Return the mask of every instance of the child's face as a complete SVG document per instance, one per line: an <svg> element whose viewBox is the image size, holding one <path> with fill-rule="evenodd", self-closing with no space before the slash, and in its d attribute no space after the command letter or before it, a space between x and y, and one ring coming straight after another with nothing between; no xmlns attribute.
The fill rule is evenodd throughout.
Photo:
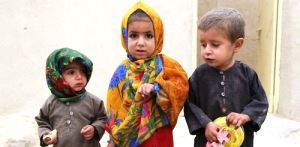
<svg viewBox="0 0 300 147"><path fill-rule="evenodd" d="M141 20L139 21L135 21L128 24L128 48L129 54L135 58L136 59L144 59L150 57L153 53L155 49L155 39L153 25L151 21L145 21Z"/></svg>
<svg viewBox="0 0 300 147"><path fill-rule="evenodd" d="M76 91L80 91L81 90L85 87L87 83L87 79L85 74L84 71L83 67L79 63L73 62L65 67L62 72L62 75L65 81L68 83L72 90Z"/></svg>
<svg viewBox="0 0 300 147"><path fill-rule="evenodd" d="M198 33L200 39L201 47L201 55L202 57L209 66L216 68L220 70L225 70L231 67L234 63L234 58L233 60L234 53L238 52L243 43L243 38L241 38L237 39L234 43L231 42L227 36L224 31L212 28L206 31L199 30Z"/></svg>

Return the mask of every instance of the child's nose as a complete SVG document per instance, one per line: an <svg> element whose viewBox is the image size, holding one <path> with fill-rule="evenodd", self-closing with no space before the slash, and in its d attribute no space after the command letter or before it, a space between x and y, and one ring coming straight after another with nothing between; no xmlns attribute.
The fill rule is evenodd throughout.
<svg viewBox="0 0 300 147"><path fill-rule="evenodd" d="M143 46L144 44L145 39L143 37L139 37L138 40L137 44L139 45L137 46Z"/></svg>
<svg viewBox="0 0 300 147"><path fill-rule="evenodd" d="M83 74L79 72L76 74L76 79L81 79L83 76Z"/></svg>
<svg viewBox="0 0 300 147"><path fill-rule="evenodd" d="M208 44L204 49L204 53L208 54L212 53L212 50L210 46Z"/></svg>

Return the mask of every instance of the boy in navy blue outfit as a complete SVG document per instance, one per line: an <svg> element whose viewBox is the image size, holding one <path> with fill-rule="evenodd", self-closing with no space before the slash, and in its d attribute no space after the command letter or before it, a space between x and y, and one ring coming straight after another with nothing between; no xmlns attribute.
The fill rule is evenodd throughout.
<svg viewBox="0 0 300 147"><path fill-rule="evenodd" d="M188 99L185 105L184 112L187 124L192 135L196 135L195 139L194 146L201 147L205 146L207 143L218 142L218 134L222 127L212 122L212 121L219 117L226 116L227 123L233 125L237 128L243 126L245 135L244 140L241 146L246 147L253 147L254 132L259 130L266 117L268 110L268 103L266 95L255 71L245 64L234 60L234 54L240 50L244 42L244 31L245 23L240 13L236 9L228 8L217 8L208 12L202 17L198 26L198 33L201 45L201 56L206 63L198 67L191 76L189 80L190 89Z"/></svg>

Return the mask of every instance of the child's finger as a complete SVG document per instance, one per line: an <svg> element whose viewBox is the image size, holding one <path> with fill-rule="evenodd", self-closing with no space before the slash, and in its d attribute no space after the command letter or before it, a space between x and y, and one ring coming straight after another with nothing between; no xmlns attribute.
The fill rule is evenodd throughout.
<svg viewBox="0 0 300 147"><path fill-rule="evenodd" d="M56 143L56 139L51 140L53 139L51 139L47 139L49 140L45 140L44 143L48 145L55 144Z"/></svg>
<svg viewBox="0 0 300 147"><path fill-rule="evenodd" d="M52 140L44 140L44 142L45 144L50 145L50 141Z"/></svg>
<svg viewBox="0 0 300 147"><path fill-rule="evenodd" d="M142 87L141 85L137 90L137 92L141 93L142 89L141 91Z"/></svg>
<svg viewBox="0 0 300 147"><path fill-rule="evenodd" d="M147 88L147 93L148 95L153 91L151 86L150 84Z"/></svg>
<svg viewBox="0 0 300 147"><path fill-rule="evenodd" d="M213 135L214 136L211 136L209 140L211 140L208 142L218 142L218 141L217 137Z"/></svg>
<svg viewBox="0 0 300 147"><path fill-rule="evenodd" d="M145 95L145 86L143 85L141 85L138 90L138 92L140 92L143 98Z"/></svg>
<svg viewBox="0 0 300 147"><path fill-rule="evenodd" d="M227 125L231 124L232 122L233 113L231 113L226 116L226 121Z"/></svg>
<svg viewBox="0 0 300 147"><path fill-rule="evenodd" d="M57 141L55 137L54 139L49 142L52 144L56 144L56 140Z"/></svg>
<svg viewBox="0 0 300 147"><path fill-rule="evenodd" d="M86 133L88 126L84 126L81 130L81 133Z"/></svg>
<svg viewBox="0 0 300 147"><path fill-rule="evenodd" d="M94 134L89 133L85 135L84 134L84 138L87 140L88 140L92 139L93 135Z"/></svg>
<svg viewBox="0 0 300 147"><path fill-rule="evenodd" d="M84 128L82 128L80 133L85 133L85 132Z"/></svg>
<svg viewBox="0 0 300 147"><path fill-rule="evenodd" d="M147 92L146 86L143 86L142 88L142 92L145 96L146 94L146 90Z"/></svg>
<svg viewBox="0 0 300 147"><path fill-rule="evenodd" d="M234 125L238 125L237 124L240 119L237 117L235 117L232 121L233 126Z"/></svg>
<svg viewBox="0 0 300 147"><path fill-rule="evenodd" d="M243 123L243 121L244 120L240 119L235 126L235 129L239 128Z"/></svg>
<svg viewBox="0 0 300 147"><path fill-rule="evenodd" d="M86 130L86 132L92 134L93 132L92 127L88 127Z"/></svg>

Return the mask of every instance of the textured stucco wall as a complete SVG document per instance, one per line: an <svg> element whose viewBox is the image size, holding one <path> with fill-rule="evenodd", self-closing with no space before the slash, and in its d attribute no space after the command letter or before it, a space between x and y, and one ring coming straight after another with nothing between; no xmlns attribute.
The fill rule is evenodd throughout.
<svg viewBox="0 0 300 147"><path fill-rule="evenodd" d="M45 62L48 55L55 49L63 47L69 47L80 51L90 57L94 63L94 71L91 79L86 89L105 100L106 92L111 77L117 66L126 56L120 41L120 27L122 16L136 1L128 0L117 1L101 0L91 0L87 1L75 0L0 0L0 28L1 36L0 47L2 52L0 60L1 75L0 94L1 92L0 105L0 146L5 146L7 141L16 146L37 146L36 125L34 121L34 117L38 112L40 107L50 93L47 87L45 79ZM165 29L165 42L163 52L178 60L190 75L194 67L192 67L192 25L193 1L169 0L163 1L157 0L145 1L157 10L160 14L163 20Z"/></svg>
<svg viewBox="0 0 300 147"><path fill-rule="evenodd" d="M286 0L281 4L283 4L282 9L282 26L281 30L282 34L281 40L280 69L280 74L279 97L278 110L278 114L282 115L291 119L298 120L300 121L300 88L299 83L300 79L299 74L300 76L300 67L299 69L300 62L299 58L300 52L299 48L300 44L299 36L300 30L300 21L299 17L300 1L296 0Z"/></svg>
<svg viewBox="0 0 300 147"><path fill-rule="evenodd" d="M275 99L274 92L275 86L274 88L275 82L274 77L276 72L275 68L276 52L276 37L277 30L276 32L277 22L277 1L264 0L260 0L259 3L259 26L257 30L258 30L259 38L259 47L256 53L256 69L261 81L262 82L267 96L269 101L269 112L274 112L276 108L276 106L275 108L277 102Z"/></svg>

